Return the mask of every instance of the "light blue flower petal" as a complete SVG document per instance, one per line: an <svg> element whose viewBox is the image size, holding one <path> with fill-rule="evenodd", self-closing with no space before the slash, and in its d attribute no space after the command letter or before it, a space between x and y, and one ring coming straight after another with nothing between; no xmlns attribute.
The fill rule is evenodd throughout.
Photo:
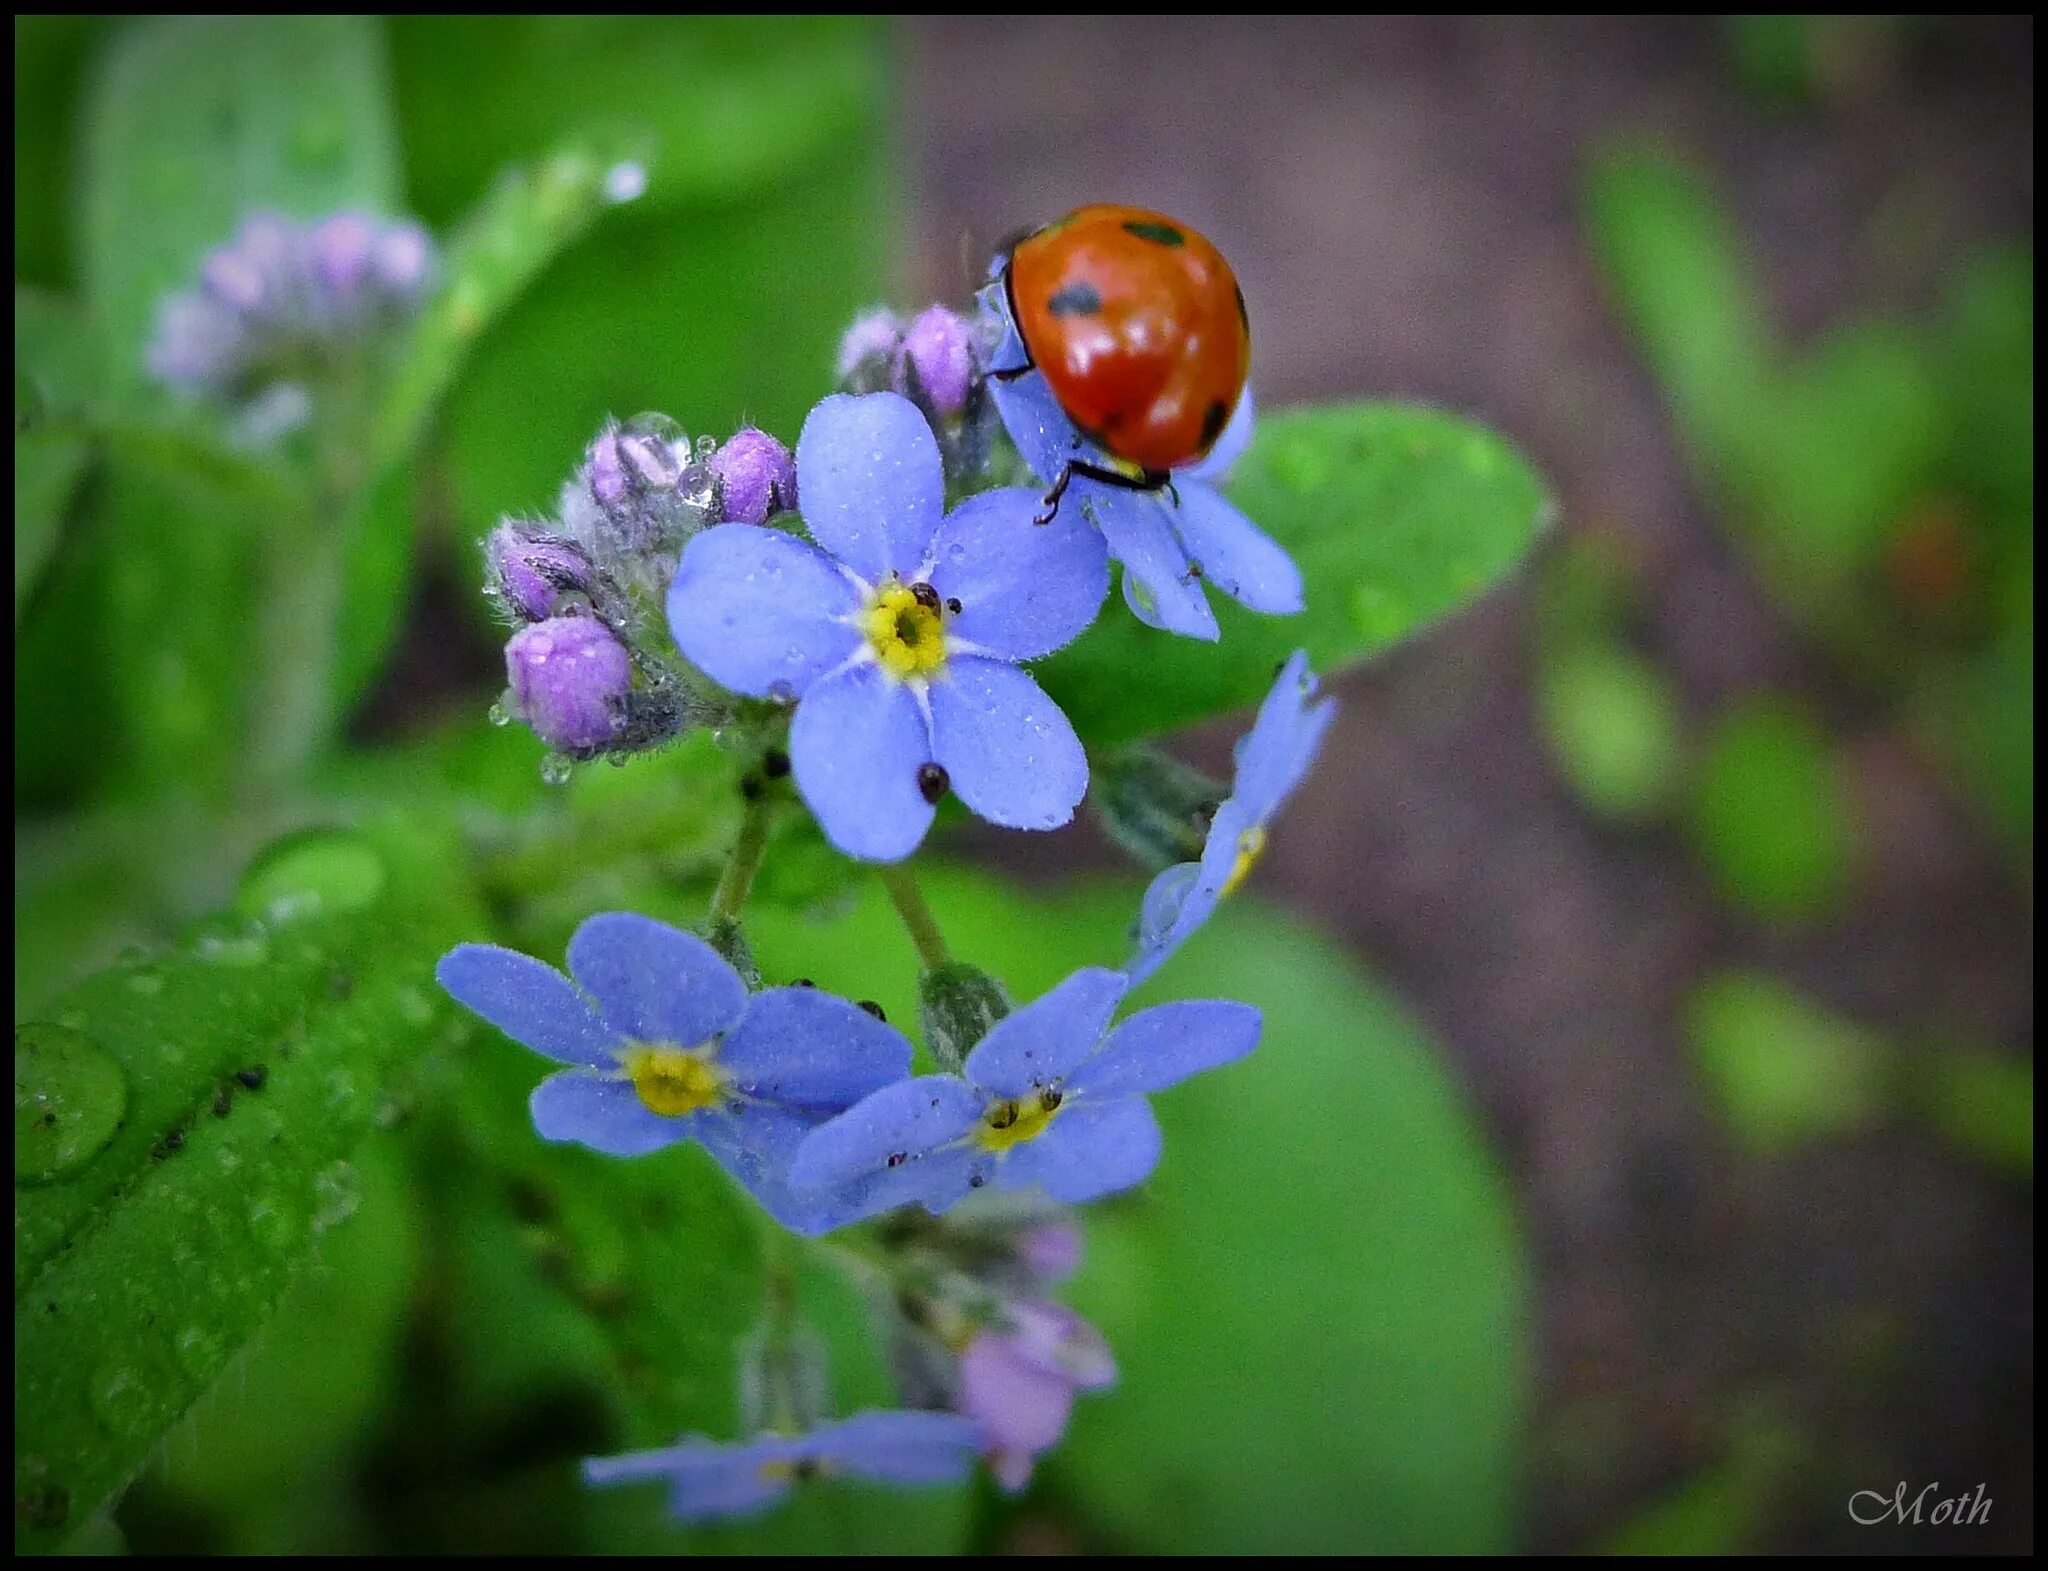
<svg viewBox="0 0 2048 1571"><path fill-rule="evenodd" d="M747 1006L747 990L736 972L711 946L698 937L637 913L615 912L592 916L579 927L569 943L570 970L580 985L594 996L607 1023L621 1035L639 1041L695 1048L735 1026Z"/></svg>
<svg viewBox="0 0 2048 1571"><path fill-rule="evenodd" d="M803 521L818 544L873 584L893 572L908 581L921 565L944 512L944 484L939 448L928 424L912 403L894 392L831 395L815 406L806 420L795 455Z"/></svg>
<svg viewBox="0 0 2048 1571"><path fill-rule="evenodd" d="M918 769L932 757L925 720L907 686L891 680L873 663L851 668L816 684L798 706L789 734L792 769L797 788L833 844L848 856L883 862L900 860L919 846L935 813L918 786Z"/></svg>
<svg viewBox="0 0 2048 1571"><path fill-rule="evenodd" d="M934 565L930 580L941 597L959 600L962 610L947 617L947 634L1013 662L1043 656L1071 641L1093 621L1108 590L1107 550L1103 538L1076 508L1062 507L1047 525L1034 524L1041 498L1032 491L1011 487L972 496L946 518L934 540Z"/></svg>
<svg viewBox="0 0 2048 1571"><path fill-rule="evenodd" d="M788 1175L797 1149L821 1121L816 1115L737 1097L732 1104L696 1114L698 1138L723 1168L783 1226L803 1236L817 1236L872 1214L879 1208L868 1204L868 1181L801 1192L790 1187Z"/></svg>
<svg viewBox="0 0 2048 1571"><path fill-rule="evenodd" d="M453 998L524 1046L562 1062L609 1066L620 1040L561 973L537 959L494 945L462 944L443 957L436 968L437 981Z"/></svg>
<svg viewBox="0 0 2048 1571"><path fill-rule="evenodd" d="M1247 384L1225 428L1208 454L1196 463L1176 472L1176 477L1218 486L1222 485L1252 440L1256 418L1255 403L1251 387Z"/></svg>
<svg viewBox="0 0 2048 1571"><path fill-rule="evenodd" d="M1250 730L1236 745L1236 778L1231 796L1253 824L1268 822L1310 768L1335 711L1335 700L1308 703L1317 690L1317 678L1309 668L1305 651L1298 651L1283 665Z"/></svg>
<svg viewBox="0 0 2048 1571"><path fill-rule="evenodd" d="M1136 1096L1103 1101L1081 1101L1061 1110L1038 1138L1012 1149L1001 1177L1006 1188L1036 1184L1055 1200L1070 1204L1084 1203L1142 1182L1155 1169L1162 1150L1162 1133L1146 1101Z"/></svg>
<svg viewBox="0 0 2048 1571"><path fill-rule="evenodd" d="M789 1183L798 1191L836 1188L883 1172L902 1172L918 1160L958 1141L973 1128L982 1110L983 1100L957 1075L929 1075L895 1083L877 1092L811 1132L799 1146L789 1172ZM892 1170L891 1156L902 1158Z"/></svg>
<svg viewBox="0 0 2048 1571"><path fill-rule="evenodd" d="M932 1411L890 1411L868 1410L815 1431L808 1439L810 1455L829 1460L850 1476L907 1486L935 1485L963 1480L971 1471L984 1445L980 1430L972 1420L958 1414Z"/></svg>
<svg viewBox="0 0 2048 1571"><path fill-rule="evenodd" d="M1103 531L1111 556L1124 565L1124 598L1141 621L1152 627L1210 641L1218 639L1218 628L1199 579L1193 575L1187 556L1173 529L1167 498L1163 492L1140 491L1077 480L1069 488L1067 506L1077 502Z"/></svg>
<svg viewBox="0 0 2048 1571"><path fill-rule="evenodd" d="M849 620L858 610L861 596L847 576L823 551L778 529L746 524L722 524L703 531L688 542L667 598L669 622L677 647L699 669L729 690L760 698L780 689L797 696L853 653L861 636Z"/></svg>
<svg viewBox="0 0 2048 1571"><path fill-rule="evenodd" d="M810 987L786 987L761 992L752 998L743 1021L727 1036L718 1054L718 1064L734 1077L743 1095L764 1101L826 1113L838 1113L883 1086L908 1076L912 1048L904 1034L845 999Z"/></svg>
<svg viewBox="0 0 2048 1571"><path fill-rule="evenodd" d="M1000 1020L965 1059L964 1074L973 1085L998 1097L1015 1098L1061 1078L1086 1060L1101 1040L1116 1009L1132 983L1124 973L1093 967L1079 970L1046 993Z"/></svg>
<svg viewBox="0 0 2048 1571"><path fill-rule="evenodd" d="M1015 666L979 657L954 656L929 689L932 755L949 776L951 788L972 811L991 822L1018 829L1049 830L1069 822L1087 787L1087 756L1069 721L1031 676Z"/></svg>
<svg viewBox="0 0 2048 1571"><path fill-rule="evenodd" d="M743 1445L721 1445L701 1435L690 1435L672 1447L584 1461L582 1472L586 1484L599 1487L653 1479L668 1480L670 1512L681 1521L707 1521L756 1515L790 1487L791 1476L778 1465L796 1461L802 1453L799 1441L771 1435Z"/></svg>
<svg viewBox="0 0 2048 1571"><path fill-rule="evenodd" d="M1190 862L1168 868L1154 878L1143 899L1136 938L1136 951L1126 969L1134 985L1150 976L1211 915L1219 902L1215 889L1201 887L1201 864Z"/></svg>
<svg viewBox="0 0 2048 1571"><path fill-rule="evenodd" d="M1262 1018L1256 1007L1232 1000L1177 1001L1147 1009L1120 1024L1092 1057L1067 1076L1068 1092L1077 1098L1127 1098L1163 1090L1201 1072L1249 1055L1259 1040Z"/></svg>
<svg viewBox="0 0 2048 1571"><path fill-rule="evenodd" d="M1302 579L1293 559L1215 489L1197 481L1179 486L1180 504L1174 516L1181 541L1206 580L1252 609L1267 614L1294 614L1304 609Z"/></svg>
<svg viewBox="0 0 2048 1571"><path fill-rule="evenodd" d="M536 1087L529 1101L536 1132L549 1141L579 1143L609 1155L624 1157L643 1155L695 1136L699 1115L668 1117L654 1113L642 1102L629 1081L570 1071L549 1076Z"/></svg>

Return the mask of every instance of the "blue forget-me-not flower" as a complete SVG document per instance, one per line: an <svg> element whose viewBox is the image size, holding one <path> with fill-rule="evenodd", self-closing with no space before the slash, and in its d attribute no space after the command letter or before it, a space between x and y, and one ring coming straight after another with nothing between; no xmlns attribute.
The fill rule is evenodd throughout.
<svg viewBox="0 0 2048 1571"><path fill-rule="evenodd" d="M752 1516L772 1505L799 1479L841 1476L902 1486L931 1486L961 1481L968 1476L986 1444L978 1426L966 1417L943 1412L869 1410L797 1435L764 1434L750 1441L727 1444L690 1434L671 1447L586 1460L582 1469L586 1483L600 1486L651 1480L668 1482L670 1511L679 1521L696 1522Z"/></svg>
<svg viewBox="0 0 2048 1571"><path fill-rule="evenodd" d="M888 1085L809 1134L799 1147L788 1178L799 1191L844 1192L856 1185L866 1212L915 1203L940 1213L976 1189L1038 1187L1053 1199L1074 1205L1129 1187L1148 1177L1160 1156L1161 1134L1145 1096L1249 1053L1258 1041L1262 1017L1254 1006L1230 1001L1182 1001L1146 1009L1111 1030L1110 1020L1132 983L1124 973L1093 967L1075 973L1045 995L998 1021L967 1056L961 1073L924 1076Z"/></svg>
<svg viewBox="0 0 2048 1571"><path fill-rule="evenodd" d="M1218 807L1211 822L1200 860L1171 866L1153 880L1142 902L1135 953L1127 969L1134 981L1145 979L1192 934L1247 876L1265 847L1267 825L1309 769L1336 708L1334 699L1311 703L1318 686L1304 651L1297 651L1282 667L1250 731L1237 742L1234 790Z"/></svg>
<svg viewBox="0 0 2048 1571"><path fill-rule="evenodd" d="M986 491L946 512L939 446L922 414L899 394L829 396L812 410L796 449L797 488L812 543L778 529L731 523L705 530L687 545L667 601L672 632L684 655L714 680L742 695L795 701L789 745L796 787L832 842L849 855L887 863L915 851L949 787L975 814L1008 827L1046 830L1068 822L1087 785L1086 757L1067 718L1017 662L1051 653L1087 628L1107 591L1107 562L1102 540L1073 513L1045 528L1033 525L1039 498L1018 487Z"/></svg>
<svg viewBox="0 0 2048 1571"><path fill-rule="evenodd" d="M1124 595L1133 612L1147 625L1211 641L1220 635L1203 586L1207 581L1256 612L1287 615L1304 609L1302 578L1291 557L1224 497L1218 486L1251 441L1255 404L1248 386L1215 445L1203 459L1173 473L1169 487L1134 490L1077 474L1068 487L1055 517L1079 510L1101 529L1111 555L1123 564ZM1130 468L1087 440L1061 408L1044 378L1036 374L1010 378L992 374L987 384L1006 429L1032 471L1049 486L1073 461L1114 471ZM1000 340L990 362L995 373L1024 367L1029 359L998 283L982 290L981 303Z"/></svg>
<svg viewBox="0 0 2048 1571"><path fill-rule="evenodd" d="M623 912L595 915L579 926L568 947L571 980L544 962L498 946L466 943L447 953L436 970L440 983L458 1001L524 1045L569 1067L545 1079L532 1094L531 1111L539 1134L618 1156L642 1155L683 1140L697 1140L783 1224L800 1233L821 1233L852 1219L856 1207L831 1191L791 1192L785 1174L800 1140L820 1122L908 1073L911 1049L902 1034L844 999L807 987L776 988L750 995L736 971L704 940L647 917Z"/></svg>

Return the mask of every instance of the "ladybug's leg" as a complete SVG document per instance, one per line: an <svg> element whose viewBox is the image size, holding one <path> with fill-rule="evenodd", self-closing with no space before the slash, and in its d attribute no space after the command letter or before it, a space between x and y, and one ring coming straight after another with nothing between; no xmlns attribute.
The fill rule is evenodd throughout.
<svg viewBox="0 0 2048 1571"><path fill-rule="evenodd" d="M1070 483L1078 476L1122 489L1144 492L1168 491L1179 502L1169 477L1163 473L1148 471L1136 476L1082 460L1069 460L1044 497L1040 512L1034 517L1034 523L1041 526L1050 524L1056 516L1059 505Z"/></svg>

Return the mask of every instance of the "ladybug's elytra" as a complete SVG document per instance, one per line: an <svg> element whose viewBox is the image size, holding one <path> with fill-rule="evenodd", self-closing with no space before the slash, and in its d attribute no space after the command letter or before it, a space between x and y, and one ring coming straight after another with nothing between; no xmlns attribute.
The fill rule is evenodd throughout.
<svg viewBox="0 0 2048 1571"><path fill-rule="evenodd" d="M1207 238L1175 220L1147 209L1105 204L1085 206L1009 246L1001 273L1007 300L1030 364L992 374L1007 379L1035 368L1084 437L1118 462L1116 470L1080 461L1068 464L1047 495L1048 518L1072 477L1081 475L1140 490L1168 486L1170 471L1201 458L1215 445L1245 391L1251 340L1243 297L1229 264Z"/></svg>

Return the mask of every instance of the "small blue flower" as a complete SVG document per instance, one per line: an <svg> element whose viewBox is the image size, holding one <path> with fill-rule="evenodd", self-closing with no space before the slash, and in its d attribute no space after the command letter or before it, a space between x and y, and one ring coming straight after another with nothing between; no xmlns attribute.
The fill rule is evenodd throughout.
<svg viewBox="0 0 2048 1571"><path fill-rule="evenodd" d="M1160 1156L1161 1134L1145 1096L1251 1052L1259 1037L1261 1016L1251 1005L1226 1001L1179 1001L1144 1010L1110 1031L1108 1023L1132 982L1122 973L1092 967L1078 972L1042 997L998 1022L968 1056L961 1075L923 1076L886 1086L804 1138L789 1172L797 1190L843 1191L856 1184L868 1212L914 1203L940 1213L977 1189L1039 1187L1053 1199L1075 1205L1133 1185L1148 1177Z"/></svg>
<svg viewBox="0 0 2048 1571"><path fill-rule="evenodd" d="M1171 488L1139 491L1076 475L1068 487L1057 516L1064 517L1070 507L1087 514L1102 531L1111 556L1123 564L1124 598L1146 625L1211 641L1220 632L1202 585L1208 582L1255 611L1287 615L1304 609L1302 578L1290 556L1226 499L1217 487L1250 442L1254 419L1253 397L1248 386L1223 433L1203 460L1173 473ZM1044 378L1036 373L1010 379L991 374L988 386L1007 431L1032 470L1050 486L1074 460L1113 470L1129 468L1084 438L1057 402ZM982 290L981 304L1001 339L990 364L998 371L1026 366L1028 357L999 283Z"/></svg>
<svg viewBox="0 0 2048 1571"><path fill-rule="evenodd" d="M1267 825L1309 769L1336 708L1333 699L1310 704L1318 686L1304 651L1297 651L1283 666L1250 731L1237 743L1234 791L1216 810L1199 862L1181 863L1158 874L1148 889L1141 908L1137 950L1127 969L1134 982L1146 978L1209 917L1221 901L1243 881L1265 847Z"/></svg>
<svg viewBox="0 0 2048 1571"><path fill-rule="evenodd" d="M683 1140L696 1139L783 1224L800 1233L821 1233L852 1219L853 1205L833 1193L792 1194L784 1178L799 1141L817 1124L908 1072L911 1046L901 1034L844 999L807 987L777 988L750 996L736 971L703 940L650 918L610 912L587 919L572 937L567 958L575 984L541 961L497 946L465 943L442 958L436 977L458 1001L524 1045L570 1067L543 1080L530 1099L535 1127L548 1140L578 1142L613 1156L643 1155Z"/></svg>
<svg viewBox="0 0 2048 1571"><path fill-rule="evenodd" d="M976 814L1004 826L1043 830L1067 823L1086 789L1086 757L1068 720L1017 662L1051 653L1087 627L1107 591L1107 562L1101 539L1074 515L1035 527L1036 496L1022 488L985 491L946 513L939 449L928 424L909 401L892 393L829 396L811 411L798 444L796 466L804 520L816 545L778 529L727 523L690 540L667 598L671 629L684 656L735 693L796 702L789 747L796 787L833 843L849 855L887 863L909 855L923 838L948 787Z"/></svg>
<svg viewBox="0 0 2048 1571"><path fill-rule="evenodd" d="M670 1484L670 1511L679 1521L696 1522L755 1516L779 1499L800 1478L840 1476L907 1487L935 1486L962 1481L970 1474L985 1444L977 1424L960 1415L938 1412L868 1410L798 1435L765 1434L747 1442L721 1443L700 1434L685 1435L672 1447L585 1461L583 1479L593 1487L660 1479Z"/></svg>

